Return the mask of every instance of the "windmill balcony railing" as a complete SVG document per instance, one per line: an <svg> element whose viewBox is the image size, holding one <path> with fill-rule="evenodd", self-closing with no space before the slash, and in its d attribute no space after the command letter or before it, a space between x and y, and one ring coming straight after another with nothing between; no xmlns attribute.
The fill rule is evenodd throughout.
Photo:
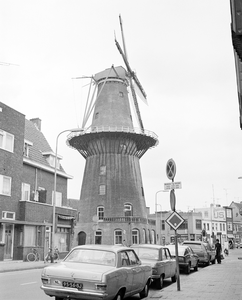
<svg viewBox="0 0 242 300"><path fill-rule="evenodd" d="M155 220L147 219L142 217L128 216L122 216L120 217L105 217L102 219L98 221L101 222L118 223L139 223L146 224L155 225Z"/></svg>
<svg viewBox="0 0 242 300"><path fill-rule="evenodd" d="M159 138L158 137L154 132L147 130L143 130L139 128L132 128L121 126L103 126L99 127L95 126L93 127L89 127L85 129L80 129L80 132L72 132L68 135L68 139L70 139L76 136L82 135L90 133L109 132L119 132L132 133L145 135L151 137L155 139Z"/></svg>

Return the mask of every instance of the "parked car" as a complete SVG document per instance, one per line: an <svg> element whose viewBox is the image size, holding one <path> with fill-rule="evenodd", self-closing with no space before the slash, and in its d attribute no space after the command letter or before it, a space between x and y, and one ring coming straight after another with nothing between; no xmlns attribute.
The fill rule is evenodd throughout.
<svg viewBox="0 0 242 300"><path fill-rule="evenodd" d="M125 298L139 293L141 299L147 297L149 292L149 287L152 281L151 277L152 271L151 266L142 263L133 249L120 245L84 245L73 248L65 258L59 263L48 266L44 268L41 274L42 283L41 288L47 295L54 296L56 300L73 299L86 299L93 300L97 299L110 300L121 300Z"/></svg>
<svg viewBox="0 0 242 300"><path fill-rule="evenodd" d="M199 259L197 254L195 254L191 247L187 245L179 245L178 243L178 261L180 270L186 271L184 272L189 275L192 267L194 271L197 271L198 269L198 263ZM167 247L170 251L172 257L175 258L176 258L176 256L175 245L167 245Z"/></svg>
<svg viewBox="0 0 242 300"><path fill-rule="evenodd" d="M238 248L242 248L242 243L235 243L235 247Z"/></svg>
<svg viewBox="0 0 242 300"><path fill-rule="evenodd" d="M172 282L176 282L176 259L172 258L170 252L168 248L160 245L152 244L139 244L131 246L136 252L142 262L142 263L152 265L152 278L155 283L156 288L162 289L164 281L164 279L171 278Z"/></svg>
<svg viewBox="0 0 242 300"><path fill-rule="evenodd" d="M199 259L199 264L203 264L204 265L209 266L210 262L210 255L207 250L203 242L201 241L192 241L188 240L183 242L182 245L187 245L191 247L194 252L198 255Z"/></svg>
<svg viewBox="0 0 242 300"><path fill-rule="evenodd" d="M211 243L205 242L203 242L207 251L209 254L210 258L210 262L213 264L215 264L216 256L216 254L215 247L213 247L209 244Z"/></svg>

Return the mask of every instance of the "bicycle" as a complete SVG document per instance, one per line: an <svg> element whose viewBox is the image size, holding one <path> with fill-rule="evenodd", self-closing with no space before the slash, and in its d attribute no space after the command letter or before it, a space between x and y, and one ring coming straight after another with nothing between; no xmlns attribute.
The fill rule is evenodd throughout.
<svg viewBox="0 0 242 300"><path fill-rule="evenodd" d="M27 256L27 261L30 262L35 262L40 260L40 255L37 250L38 249L32 248L32 252L28 253Z"/></svg>
<svg viewBox="0 0 242 300"><path fill-rule="evenodd" d="M228 256L229 254L228 248L227 250L225 247L224 252L225 256Z"/></svg>
<svg viewBox="0 0 242 300"><path fill-rule="evenodd" d="M49 250L46 256L45 255L44 263L48 262L50 259L51 263L53 259L53 263L55 260L59 260L59 251L57 247L54 248L54 252L52 255L52 248L49 248Z"/></svg>

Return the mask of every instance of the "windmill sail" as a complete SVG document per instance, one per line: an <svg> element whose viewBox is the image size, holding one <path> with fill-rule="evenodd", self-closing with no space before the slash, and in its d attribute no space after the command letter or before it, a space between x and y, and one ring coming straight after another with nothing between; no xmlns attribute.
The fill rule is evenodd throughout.
<svg viewBox="0 0 242 300"><path fill-rule="evenodd" d="M121 16L119 16L123 43L124 51L122 49L115 37L115 42L118 49L123 59L127 69L128 73L128 74L132 96L137 117L138 117L138 121L142 131L144 130L144 128L140 112L136 94L137 91L137 93L141 99L143 101L147 104L146 96L147 98L147 96L143 88L134 71L133 72L128 61L126 48L124 38L123 28L122 23Z"/></svg>

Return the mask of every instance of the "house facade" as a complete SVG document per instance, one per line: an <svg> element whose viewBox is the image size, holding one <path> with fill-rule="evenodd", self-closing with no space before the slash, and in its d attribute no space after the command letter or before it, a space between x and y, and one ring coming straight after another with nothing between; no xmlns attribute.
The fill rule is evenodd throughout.
<svg viewBox="0 0 242 300"><path fill-rule="evenodd" d="M76 217L76 209L67 206L67 180L73 177L65 173L60 163L61 157L57 156L56 181L56 196L55 215L53 218L53 199L55 167L55 154L41 131L41 120L37 118L29 120L25 119L25 116L4 104L0 103L0 187L0 241L2 245L3 259L26 260L27 254L36 248L42 260L47 253L52 244L52 235L54 240L54 243L61 253L65 253L70 250L72 242ZM53 220L55 220L55 225L54 235L52 228Z"/></svg>
<svg viewBox="0 0 242 300"><path fill-rule="evenodd" d="M202 214L191 211L189 212L178 212L180 216L185 220L177 230L178 242L181 243L185 240L201 240L202 236ZM175 232L166 221L174 211L158 211L157 214L150 214L148 218L156 219L158 235L160 235L160 237L156 239L161 241L159 244L165 245L166 244L174 243L175 236Z"/></svg>
<svg viewBox="0 0 242 300"><path fill-rule="evenodd" d="M211 244L215 244L216 239L218 239L222 245L226 242L234 243L233 224L233 216L231 207L223 206L216 204L212 204L208 207L200 208L195 208L194 211L202 213L204 236Z"/></svg>
<svg viewBox="0 0 242 300"><path fill-rule="evenodd" d="M233 233L235 238L235 242L240 243L242 242L242 202L232 202L230 205L231 209L232 207L233 225Z"/></svg>

